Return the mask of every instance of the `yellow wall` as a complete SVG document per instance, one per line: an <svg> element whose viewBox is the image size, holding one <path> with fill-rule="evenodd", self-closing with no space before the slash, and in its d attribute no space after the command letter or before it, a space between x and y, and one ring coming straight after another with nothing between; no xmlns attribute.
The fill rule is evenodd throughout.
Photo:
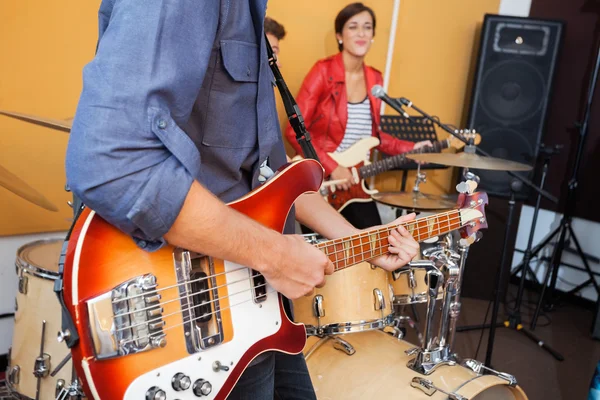
<svg viewBox="0 0 600 400"><path fill-rule="evenodd" d="M93 56L97 34L97 11L100 0L52 2L33 0L0 1L0 50L3 60L0 64L0 108L59 119L73 117L81 87L81 69ZM477 28L485 12L497 13L500 0L401 0L400 13L389 91L391 95L409 97L418 105L450 123L460 124ZM0 116L0 164L41 192L61 209L58 213L49 212L25 201L0 187L0 235L61 230L68 228L71 211L66 202L71 196L63 190L65 182L64 157L68 136L64 133ZM270 0L267 14L285 25L288 35L282 44L282 71L293 94L297 93L303 78L315 61L337 51L334 34L333 21L338 11L350 1L336 0L305 0L298 2L283 0ZM366 62L384 71L393 0L371 0L364 2L374 9L378 17L377 37ZM428 173L429 182L423 186L424 191L435 192L450 190L450 170ZM385 179L379 179L379 189L398 189L397 173L387 173ZM284 117L280 106L280 116Z"/></svg>
<svg viewBox="0 0 600 400"><path fill-rule="evenodd" d="M59 119L68 118L74 115L81 87L81 69L93 56L97 34L97 12L100 1L81 1L69 0L62 2L31 0L0 1L0 53L2 57L0 64L0 108ZM59 207L60 212L50 212L23 200L0 186L0 235L63 230L68 228L72 212L65 202L71 198L64 190L65 181L64 158L68 137L66 133L37 126L0 116L0 164L25 181Z"/></svg>

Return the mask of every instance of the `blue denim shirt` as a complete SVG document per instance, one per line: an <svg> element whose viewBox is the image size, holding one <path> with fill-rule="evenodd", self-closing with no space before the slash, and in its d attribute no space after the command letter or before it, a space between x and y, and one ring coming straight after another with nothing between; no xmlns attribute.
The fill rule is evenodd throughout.
<svg viewBox="0 0 600 400"><path fill-rule="evenodd" d="M170 229L180 210L193 180L197 180L226 202L238 198L257 185L258 165L268 159L273 171L286 161L276 113L271 72L268 65L263 30L266 0L103 0L99 13L99 39L95 58L84 68L82 92L72 130L66 157L67 181L72 190L88 206L118 228L136 238L141 247L154 250L164 243L162 236Z"/></svg>

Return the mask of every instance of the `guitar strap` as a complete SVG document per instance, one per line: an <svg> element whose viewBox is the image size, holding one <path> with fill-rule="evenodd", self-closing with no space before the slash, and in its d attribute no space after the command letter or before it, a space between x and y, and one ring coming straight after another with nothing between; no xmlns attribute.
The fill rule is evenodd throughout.
<svg viewBox="0 0 600 400"><path fill-rule="evenodd" d="M280 93L289 122L296 134L296 139L302 150L305 158L311 158L319 161L317 154L311 142L310 135L306 128L303 117L297 104L293 96L287 86L277 64L277 60L265 33L265 41L269 63L275 79L275 83Z"/></svg>

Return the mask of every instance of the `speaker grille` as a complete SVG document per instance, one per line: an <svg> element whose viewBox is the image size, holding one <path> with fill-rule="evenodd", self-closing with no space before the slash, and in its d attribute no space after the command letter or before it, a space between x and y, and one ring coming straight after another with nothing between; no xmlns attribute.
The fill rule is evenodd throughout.
<svg viewBox="0 0 600 400"><path fill-rule="evenodd" d="M541 72L527 62L518 60L508 60L498 64L486 72L483 78L480 102L487 115L501 124L516 123L532 117L542 106L546 86Z"/></svg>

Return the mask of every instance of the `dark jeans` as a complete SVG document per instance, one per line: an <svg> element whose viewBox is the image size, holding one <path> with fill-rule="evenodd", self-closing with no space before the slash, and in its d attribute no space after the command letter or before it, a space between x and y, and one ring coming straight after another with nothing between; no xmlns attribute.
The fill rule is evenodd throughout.
<svg viewBox="0 0 600 400"><path fill-rule="evenodd" d="M229 396L228 400L311 400L317 400L303 355L289 355L277 352L271 352L264 361L247 368Z"/></svg>

